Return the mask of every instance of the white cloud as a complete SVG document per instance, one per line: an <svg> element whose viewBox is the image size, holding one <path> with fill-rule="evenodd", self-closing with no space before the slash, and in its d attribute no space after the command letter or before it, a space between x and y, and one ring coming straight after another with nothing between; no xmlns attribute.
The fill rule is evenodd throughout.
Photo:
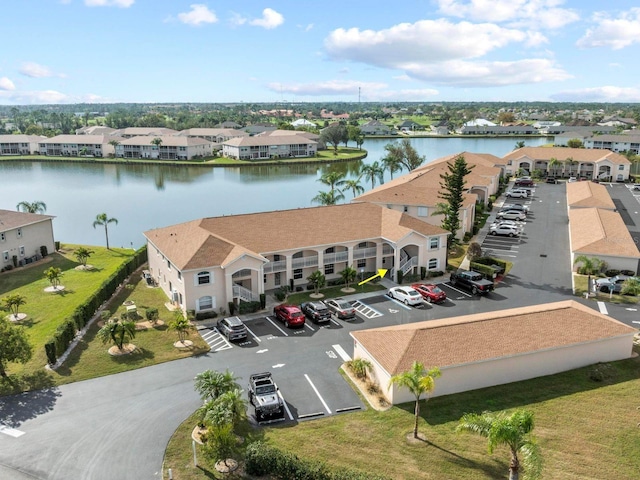
<svg viewBox="0 0 640 480"><path fill-rule="evenodd" d="M437 0L439 12L445 15L450 16L469 19L475 21L483 21L509 24L513 26L519 26L537 29L558 29L568 24L579 20L579 15L572 9L560 8L565 4L565 0Z"/></svg>
<svg viewBox="0 0 640 480"><path fill-rule="evenodd" d="M493 50L515 42L525 42L529 39L526 34L518 30L504 28L490 24L472 24L468 22L452 23L444 19L437 20L424 20L411 24L407 23L399 24L387 29L377 31L354 28L347 30L341 28L333 31L325 40L325 47L330 57L361 62L382 67L395 68L402 64L413 63L436 62L459 58L474 58L483 56Z"/></svg>
<svg viewBox="0 0 640 480"><path fill-rule="evenodd" d="M596 87L564 91L551 95L550 98L555 101L574 102L631 102L635 103L640 102L640 88L630 87L604 86L600 87Z"/></svg>
<svg viewBox="0 0 640 480"><path fill-rule="evenodd" d="M555 66L553 62L547 59L525 59L516 61L494 61L472 62L461 60L452 60L436 64L414 65L404 65L404 70L413 78L438 84L465 87L487 87L539 83L553 81L562 81L573 77L562 69Z"/></svg>
<svg viewBox="0 0 640 480"><path fill-rule="evenodd" d="M238 13L232 12L231 17L229 21L234 26L241 26L247 23L248 19L244 17Z"/></svg>
<svg viewBox="0 0 640 480"><path fill-rule="evenodd" d="M418 101L439 95L439 91L434 89L403 89L398 91L389 90L373 92L363 92L362 96L365 101L380 101L384 100L391 101Z"/></svg>
<svg viewBox="0 0 640 480"><path fill-rule="evenodd" d="M270 90L279 94L286 93L301 96L351 96L356 97L360 90L361 98L367 101L386 100L393 100L397 101L410 100L414 101L421 99L438 95L439 91L432 89L421 89L389 90L389 86L385 83L331 80L330 81L302 84L286 84L274 83L267 85Z"/></svg>
<svg viewBox="0 0 640 480"><path fill-rule="evenodd" d="M20 105L29 104L33 105L44 104L60 104L83 103L113 103L114 101L98 95L93 94L75 95L69 95L53 90L31 91L17 91L5 92L0 89L0 101L4 100L5 103Z"/></svg>
<svg viewBox="0 0 640 480"><path fill-rule="evenodd" d="M618 50L636 43L640 43L640 8L631 8L630 10L620 13L617 18L612 18L607 12L601 12L595 13L592 19L595 24L595 27L587 29L586 34L575 43L579 48L609 47Z"/></svg>
<svg viewBox="0 0 640 480"><path fill-rule="evenodd" d="M191 11L184 13L179 13L178 18L181 22L190 25L198 26L205 23L216 23L218 19L214 12L208 9L208 7L204 4L190 4Z"/></svg>
<svg viewBox="0 0 640 480"><path fill-rule="evenodd" d="M131 6L135 3L135 0L84 0L85 5L90 7L101 6L109 7L112 6L123 8L127 8Z"/></svg>
<svg viewBox="0 0 640 480"><path fill-rule="evenodd" d="M410 81L412 80L411 77L405 74L402 75L394 76L393 79L401 81Z"/></svg>
<svg viewBox="0 0 640 480"><path fill-rule="evenodd" d="M60 76L64 77L64 75L57 75L52 72L48 67L38 64L34 62L24 62L19 71L23 75L33 78L43 78L56 76Z"/></svg>
<svg viewBox="0 0 640 480"><path fill-rule="evenodd" d="M262 27L266 29L273 29L279 26L284 23L284 18L281 14L274 10L270 8L265 8L263 11L263 16L259 19L250 20L249 24L253 26L257 26Z"/></svg>
<svg viewBox="0 0 640 480"><path fill-rule="evenodd" d="M311 23L307 25L304 29L305 32L311 31L314 27L314 25L315 24Z"/></svg>
<svg viewBox="0 0 640 480"><path fill-rule="evenodd" d="M0 77L0 90L9 91L15 90L15 85L9 78L5 77Z"/></svg>

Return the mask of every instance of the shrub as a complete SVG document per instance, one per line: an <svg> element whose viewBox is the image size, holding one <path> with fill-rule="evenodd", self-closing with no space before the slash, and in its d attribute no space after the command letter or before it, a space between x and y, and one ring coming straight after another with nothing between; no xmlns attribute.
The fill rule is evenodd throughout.
<svg viewBox="0 0 640 480"><path fill-rule="evenodd" d="M472 242L469 246L467 250L467 257L468 255L471 261L475 261L477 259L482 256L482 249L480 244L476 242Z"/></svg>
<svg viewBox="0 0 640 480"><path fill-rule="evenodd" d="M618 275L621 273L620 270L614 269L609 269L605 271L605 276L610 277Z"/></svg>
<svg viewBox="0 0 640 480"><path fill-rule="evenodd" d="M624 275L631 276L635 276L636 274L636 272L632 270L621 270L621 274Z"/></svg>
<svg viewBox="0 0 640 480"><path fill-rule="evenodd" d="M423 266L421 266L420 269L420 279L423 280L426 278L427 272L427 268Z"/></svg>
<svg viewBox="0 0 640 480"><path fill-rule="evenodd" d="M46 245L44 245L40 247L40 251L41 255L43 258L47 256L48 254L48 249Z"/></svg>
<svg viewBox="0 0 640 480"><path fill-rule="evenodd" d="M215 318L219 315L214 311L212 310L210 311L200 312L194 313L193 319L197 320L203 320L208 319ZM189 315L188 313L188 317L189 319Z"/></svg>
<svg viewBox="0 0 640 480"><path fill-rule="evenodd" d="M494 279L494 275L496 274L495 269L489 266L474 262L471 262L470 266L473 271L480 273L487 279L492 280Z"/></svg>
<svg viewBox="0 0 640 480"><path fill-rule="evenodd" d="M49 340L45 345L45 350L47 358L48 363L51 365L55 364L57 360L56 349L55 341L53 340Z"/></svg>
<svg viewBox="0 0 640 480"><path fill-rule="evenodd" d="M377 384L370 382L369 384L368 382L367 389L368 393L372 395L375 395L380 393L380 389Z"/></svg>
<svg viewBox="0 0 640 480"><path fill-rule="evenodd" d="M465 233L463 238L463 242L465 243L469 242L475 233L477 233L476 226L475 224L474 226L474 230L476 230L474 233L468 232Z"/></svg>
<svg viewBox="0 0 640 480"><path fill-rule="evenodd" d="M56 241L54 242L55 248L55 250L58 251L60 250L60 241Z"/></svg>
<svg viewBox="0 0 640 480"><path fill-rule="evenodd" d="M403 279L404 275L402 271L400 269L397 273L397 282L398 284L402 284L403 283Z"/></svg>
<svg viewBox="0 0 640 480"><path fill-rule="evenodd" d="M159 313L157 308L147 308L145 314L146 319L152 323L156 323L159 318Z"/></svg>
<svg viewBox="0 0 640 480"><path fill-rule="evenodd" d="M431 278L438 277L444 275L444 272L438 270L434 270L429 272L428 277Z"/></svg>
<svg viewBox="0 0 640 480"><path fill-rule="evenodd" d="M234 315L236 310L236 306L234 302L233 301L229 301L231 302L228 302L229 313L232 317Z"/></svg>
<svg viewBox="0 0 640 480"><path fill-rule="evenodd" d="M259 299L260 305L260 309L265 309L266 307L266 294L262 293L259 295L260 301ZM313 289L313 286L312 287Z"/></svg>
<svg viewBox="0 0 640 480"><path fill-rule="evenodd" d="M247 302L241 301L239 304L238 309L238 313L241 314L253 313L259 310L260 310L260 302L258 301Z"/></svg>

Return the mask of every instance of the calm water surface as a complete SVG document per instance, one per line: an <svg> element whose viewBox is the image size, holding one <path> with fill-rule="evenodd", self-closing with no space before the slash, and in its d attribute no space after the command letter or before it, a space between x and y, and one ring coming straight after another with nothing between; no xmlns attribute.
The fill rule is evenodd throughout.
<svg viewBox="0 0 640 480"><path fill-rule="evenodd" d="M104 230L91 227L97 214L104 212L118 220L118 224L109 226L110 245L136 248L144 244L143 231L203 217L259 212L312 206L311 200L321 190L327 190L317 179L326 172L336 170L346 172L349 178L356 178L360 163L370 163L384 157L387 139L366 140L362 148L368 150L368 157L364 161L330 165L316 165L239 168L211 168L117 165L93 165L38 163L0 163L0 209L14 209L18 202L41 200L47 204L47 214L55 215L54 230L56 239L66 243L78 243L90 245L104 245ZM499 138L415 138L411 141L419 153L425 156L427 162L440 157L465 151L477 153L490 153L500 157L513 150L515 143L525 139L527 146L538 146L549 142L544 138ZM346 201L351 200L351 194L346 192ZM371 187L363 181L363 188Z"/></svg>

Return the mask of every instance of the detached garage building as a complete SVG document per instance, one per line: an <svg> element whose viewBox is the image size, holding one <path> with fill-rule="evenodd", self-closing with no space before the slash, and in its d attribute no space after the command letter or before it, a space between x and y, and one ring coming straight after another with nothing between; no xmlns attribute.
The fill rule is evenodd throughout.
<svg viewBox="0 0 640 480"><path fill-rule="evenodd" d="M426 368L439 367L443 375L436 382L435 397L558 373L596 363L625 359L632 356L634 329L574 301L570 300L560 302L375 329L351 332L354 342L354 358L364 358L372 363L372 377L393 405L413 401L414 397L408 390L388 385L393 375L409 370L414 361L422 362Z"/></svg>

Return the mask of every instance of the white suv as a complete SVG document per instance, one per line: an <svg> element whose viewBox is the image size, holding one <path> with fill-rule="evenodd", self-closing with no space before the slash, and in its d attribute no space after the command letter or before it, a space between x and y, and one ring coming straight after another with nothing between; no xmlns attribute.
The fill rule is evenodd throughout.
<svg viewBox="0 0 640 480"><path fill-rule="evenodd" d="M526 190L520 189L513 189L506 192L506 197L521 198L527 198L529 194L530 193Z"/></svg>

